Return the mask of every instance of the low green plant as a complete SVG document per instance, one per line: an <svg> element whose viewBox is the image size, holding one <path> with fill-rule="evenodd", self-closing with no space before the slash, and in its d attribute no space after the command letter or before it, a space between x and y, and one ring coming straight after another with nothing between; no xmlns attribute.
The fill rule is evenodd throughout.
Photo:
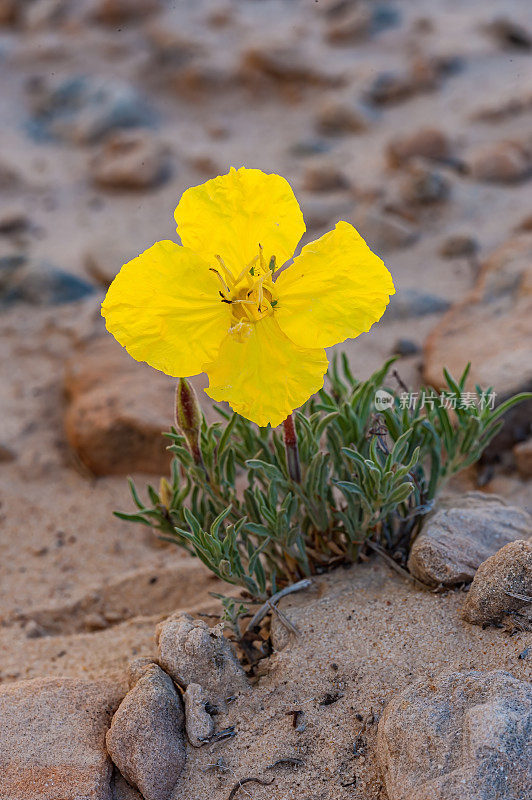
<svg viewBox="0 0 532 800"><path fill-rule="evenodd" d="M280 429L262 428L217 406L221 421L208 425L187 382L179 382L177 419L180 426L166 433L173 456L170 479L162 478L159 491L148 485L148 503L144 503L130 480L131 491L137 508L135 513L116 512L120 518L150 526L163 538L199 557L217 577L242 589L244 601L262 602L283 587L338 564L355 562L369 541L398 558L405 557L439 490L452 475L477 461L501 426L504 413L529 395L521 394L492 409L486 400L491 390L465 393L468 368L457 382L445 371L446 389L437 396L432 390L420 390L414 402L391 390L386 382L393 358L366 381L354 379L344 355L332 363L325 388L294 415L298 452L296 469ZM227 616L234 621L245 609L235 598L223 598ZM375 407L376 391L387 390L389 406L378 412Z"/></svg>

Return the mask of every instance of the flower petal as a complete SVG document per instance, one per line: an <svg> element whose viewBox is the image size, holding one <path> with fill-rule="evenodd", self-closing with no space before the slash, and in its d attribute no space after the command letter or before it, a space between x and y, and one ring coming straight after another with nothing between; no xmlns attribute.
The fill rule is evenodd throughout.
<svg viewBox="0 0 532 800"><path fill-rule="evenodd" d="M261 244L266 265L275 254L277 268L291 258L298 243L306 228L301 211L289 183L282 177L276 174L266 174L260 170L243 168L236 170L232 167L228 174L214 178L199 186L190 188L184 192L175 211L175 218L183 245L192 249L212 265L216 264L215 256L219 255L235 276L258 255Z"/></svg>
<svg viewBox="0 0 532 800"><path fill-rule="evenodd" d="M170 241L160 241L124 266L110 286L102 306L102 315L106 320L106 327L136 361L142 361L170 375L182 377L199 373L205 361L216 357L220 343L229 329L231 316L231 307L221 302L219 280L204 261L191 251Z"/></svg>
<svg viewBox="0 0 532 800"><path fill-rule="evenodd" d="M369 330L373 323L381 318L389 301L389 296L395 293L391 275L379 257L373 254L365 242L352 225L341 220L334 229L303 248L300 255L295 258L293 264L280 275L275 284L278 297L275 316L284 333L297 344L313 347L328 347Z"/></svg>
<svg viewBox="0 0 532 800"><path fill-rule="evenodd" d="M225 338L216 361L203 366L209 377L209 387L205 392L216 401L227 401L234 411L263 427L269 423L274 427L282 423L292 411L300 406L323 385L323 376L327 369L328 363L324 349L297 348L283 333L272 315L251 326L241 342L231 333Z"/></svg>

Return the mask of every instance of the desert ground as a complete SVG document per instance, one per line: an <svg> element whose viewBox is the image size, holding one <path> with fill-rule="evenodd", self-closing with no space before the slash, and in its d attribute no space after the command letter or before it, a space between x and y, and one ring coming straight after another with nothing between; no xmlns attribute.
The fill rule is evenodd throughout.
<svg viewBox="0 0 532 800"><path fill-rule="evenodd" d="M391 270L397 291L383 319L370 332L342 345L355 374L364 379L394 352L402 381L415 392L423 380L437 387L444 365L456 375L471 360L473 381L492 386L500 399L532 386L531 272L532 254L532 9L525 0L293 0L198 0L193 3L150 0L0 0L0 692L2 708L17 730L16 692L66 684L64 703L114 710L127 690L126 669L132 658L156 655L155 626L171 613L218 615L220 583L202 565L150 533L113 516L113 510L132 510L127 475L140 487L168 472L169 458L159 433L173 424L174 380L132 360L105 330L99 306L119 267L159 239L176 239L173 211L184 189L242 165L285 175L299 199L308 228L302 243L318 238L340 219L351 221ZM226 800L237 782L251 776L263 781L242 784L238 794L256 799L466 800L458 787L414 790L401 771L382 773L385 734L377 725L391 699L419 680L432 680L439 692L442 673L503 670L520 687L531 681L532 638L525 626L482 627L462 621L463 585L439 592L422 592L376 558L315 579L312 588L284 602L283 609L300 632L292 638L274 621L274 655L260 663L249 689L216 718L217 729L236 725L236 737L189 750L186 765L172 792L171 799ZM43 737L28 722L30 762L0 731L0 762L7 772L1 800L137 800L142 796L111 769L102 741L74 744L78 712L54 723L55 702L37 699L29 720L52 719ZM477 490L532 513L532 448L530 406L524 406L482 464L452 481L451 493ZM525 748L512 790L494 787L484 800L528 797ZM212 414L201 376L194 381L207 414ZM295 712L306 717L302 731L292 724ZM85 701L75 693L80 685L92 687ZM523 522L518 539L532 535Z"/></svg>

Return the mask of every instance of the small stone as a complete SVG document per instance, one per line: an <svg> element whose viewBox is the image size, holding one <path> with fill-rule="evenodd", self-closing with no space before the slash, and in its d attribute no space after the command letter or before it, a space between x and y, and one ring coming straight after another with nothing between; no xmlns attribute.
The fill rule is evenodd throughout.
<svg viewBox="0 0 532 800"><path fill-rule="evenodd" d="M310 138L295 142L289 149L290 154L299 157L307 157L317 155L321 155L328 152L331 148L330 144L322 139L316 138Z"/></svg>
<svg viewBox="0 0 532 800"><path fill-rule="evenodd" d="M305 171L303 179L303 188L308 191L313 192L330 192L341 189L348 189L350 185L349 181L343 172L330 163L325 162L309 165Z"/></svg>
<svg viewBox="0 0 532 800"><path fill-rule="evenodd" d="M516 444L513 451L516 466L519 473L525 478L532 477L532 438Z"/></svg>
<svg viewBox="0 0 532 800"><path fill-rule="evenodd" d="M450 137L442 129L431 127L424 127L410 134L399 136L390 141L386 149L387 158L391 167L396 167L414 158L419 157L442 162L447 162L453 155Z"/></svg>
<svg viewBox="0 0 532 800"><path fill-rule="evenodd" d="M480 625L500 622L504 614L518 610L532 601L532 541L516 540L504 546L480 565L475 575L467 596L462 612L462 618L469 623ZM528 532L532 537L532 519Z"/></svg>
<svg viewBox="0 0 532 800"><path fill-rule="evenodd" d="M326 30L325 37L328 43L336 45L348 45L363 41L368 38L371 32L373 19L373 15L369 6L365 5L355 5L348 8L346 12L338 20L333 19Z"/></svg>
<svg viewBox="0 0 532 800"><path fill-rule="evenodd" d="M380 72L372 82L366 92L367 101L378 106L398 103L420 93L431 91L437 88L442 71L442 65L435 60L419 57L414 60L409 70L405 72L394 72L390 71Z"/></svg>
<svg viewBox="0 0 532 800"><path fill-rule="evenodd" d="M445 258L450 258L469 257L475 255L479 248L478 242L474 237L464 234L456 234L450 236L443 241L438 253Z"/></svg>
<svg viewBox="0 0 532 800"><path fill-rule="evenodd" d="M169 175L166 150L152 135L145 132L118 132L113 134L108 138L94 158L91 165L92 178L97 185L103 188L141 190L153 187L164 181Z"/></svg>
<svg viewBox="0 0 532 800"><path fill-rule="evenodd" d="M114 763L126 780L136 788L146 800L167 800L173 792L186 761L184 714L181 700L170 678L157 665L151 664L127 694L115 713L106 736L107 749Z"/></svg>
<svg viewBox="0 0 532 800"><path fill-rule="evenodd" d="M521 181L529 177L532 173L532 162L526 151L519 143L506 141L496 143L481 147L472 153L468 163L468 169L473 179L480 181L494 183L513 183Z"/></svg>
<svg viewBox="0 0 532 800"><path fill-rule="evenodd" d="M30 619L25 626L24 629L25 634L28 639L40 638L46 635L45 629L41 626L34 620Z"/></svg>
<svg viewBox="0 0 532 800"><path fill-rule="evenodd" d="M478 492L470 492L458 498L451 498L440 506L426 521L422 530L414 542L408 561L408 568L413 575L429 586L451 586L471 581L481 563L506 544L529 536L532 528L532 517L524 510L507 504L499 497Z"/></svg>
<svg viewBox="0 0 532 800"><path fill-rule="evenodd" d="M396 249L408 247L416 241L419 235L417 230L411 225L397 216L374 208L356 211L351 220L355 227L367 242L370 247L378 253L384 254Z"/></svg>
<svg viewBox="0 0 532 800"><path fill-rule="evenodd" d="M15 452L6 446L0 443L0 463L8 463L16 460L16 456Z"/></svg>
<svg viewBox="0 0 532 800"><path fill-rule="evenodd" d="M146 656L138 657L129 662L128 667L128 678L129 688L132 689L133 687L144 674L151 665L155 663L153 658Z"/></svg>
<svg viewBox="0 0 532 800"><path fill-rule="evenodd" d="M446 299L434 294L429 293L407 288L400 291L392 297L387 312L388 321L422 317L431 314L442 313L448 309L450 304Z"/></svg>
<svg viewBox="0 0 532 800"><path fill-rule="evenodd" d="M0 0L0 25L5 26L13 25L17 22L20 9L19 4L16 0Z"/></svg>
<svg viewBox="0 0 532 800"><path fill-rule="evenodd" d="M210 714L206 711L207 699L204 690L199 684L194 683L190 683L187 688L183 696L185 708L186 726L187 735L190 742L194 747L200 747L211 739L214 733L214 721Z"/></svg>
<svg viewBox="0 0 532 800"><path fill-rule="evenodd" d="M107 680L86 680L79 678L38 678L0 686L0 718L2 722L0 737L0 753L1 797L7 800L89 800L111 800L110 782L112 767L105 750L104 739L112 713L123 695L122 688Z"/></svg>
<svg viewBox="0 0 532 800"><path fill-rule="evenodd" d="M414 163L409 165L408 171L402 176L398 188L399 201L404 204L417 206L442 202L449 198L450 190L450 183L441 173L429 169L420 163Z"/></svg>
<svg viewBox="0 0 532 800"><path fill-rule="evenodd" d="M65 20L67 10L66 5L62 0L37 0L24 7L22 23L25 30L35 32L52 26L57 27Z"/></svg>
<svg viewBox="0 0 532 800"><path fill-rule="evenodd" d="M313 193L308 195L300 194L300 201L308 231L314 231L322 229L331 230L338 220L347 218L351 215L353 207L353 200L343 189L337 192L323 193L319 194Z"/></svg>
<svg viewBox="0 0 532 800"><path fill-rule="evenodd" d="M60 140L81 144L98 142L106 135L116 129L153 125L154 113L134 87L122 81L78 75L65 78L45 78L41 76L31 79L26 86L32 115L27 127L31 136L38 141Z"/></svg>
<svg viewBox="0 0 532 800"><path fill-rule="evenodd" d="M5 235L9 235L21 233L29 228L29 219L23 207L14 206L3 209L0 213L0 234Z"/></svg>
<svg viewBox="0 0 532 800"><path fill-rule="evenodd" d="M532 714L532 690L528 682L518 680L508 673L501 671L473 671L445 673L435 678L424 678L393 697L385 709L378 726L377 755L389 800L468 800L484 798L491 800L525 800L532 788L532 761L530 757Z"/></svg>
<svg viewBox="0 0 532 800"><path fill-rule="evenodd" d="M95 290L93 286L77 276L62 270L47 263L28 261L23 257L14 256L17 260L16 264L11 263L9 269L4 266L0 269L0 307L10 307L19 303L43 307L59 305L80 301L93 294Z"/></svg>
<svg viewBox="0 0 532 800"><path fill-rule="evenodd" d="M307 53L299 50L292 43L288 46L284 44L268 44L252 47L244 51L242 55L239 70L239 78L247 87L253 90L268 89L272 84L281 89L288 89L290 94L293 90L301 90L309 87L324 86L334 87L344 83L341 76L326 70L324 64L309 57Z"/></svg>
<svg viewBox="0 0 532 800"><path fill-rule="evenodd" d="M189 614L177 613L157 626L156 637L159 650L158 662L180 686L186 687L191 683L198 683L203 689L209 703L220 710L225 709L227 700L241 692L249 689L248 681L231 644L224 636L220 626L212 629L202 620L194 620Z"/></svg>
<svg viewBox="0 0 532 800"><path fill-rule="evenodd" d="M316 118L316 125L318 133L329 136L337 136L347 134L359 133L366 131L370 123L368 113L358 106L339 101L328 101L319 111Z"/></svg>
<svg viewBox="0 0 532 800"><path fill-rule="evenodd" d="M489 24L485 26L485 30L504 48L527 50L532 49L532 33L521 24L507 17L501 17L494 20Z"/></svg>
<svg viewBox="0 0 532 800"><path fill-rule="evenodd" d="M161 5L160 0L98 0L93 13L94 18L100 22L109 25L115 25L130 21L137 20L161 10Z"/></svg>
<svg viewBox="0 0 532 800"><path fill-rule="evenodd" d="M421 348L417 343L412 340L408 339L398 339L392 349L392 354L396 354L402 357L408 357L417 354L421 352Z"/></svg>
<svg viewBox="0 0 532 800"><path fill-rule="evenodd" d="M160 431L170 428L176 386L171 378L134 361L111 337L103 337L83 347L67 365L65 388L67 396L67 407L65 417L65 428L67 439L85 465L96 475L127 474L138 471L165 475L171 459ZM113 380L109 382L109 375L113 375Z"/></svg>

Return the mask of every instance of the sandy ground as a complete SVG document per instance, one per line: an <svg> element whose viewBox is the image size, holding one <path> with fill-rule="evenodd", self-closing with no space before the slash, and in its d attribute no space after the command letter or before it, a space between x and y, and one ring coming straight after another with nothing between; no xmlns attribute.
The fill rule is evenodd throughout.
<svg viewBox="0 0 532 800"><path fill-rule="evenodd" d="M339 46L325 42L326 4L310 2L203 2L169 4L167 23L156 17L109 26L83 21L2 29L0 36L0 123L2 130L1 162L17 172L19 185L1 192L2 214L24 208L30 226L20 234L0 237L1 253L22 253L87 279L86 252L107 247L110 272L160 238L176 238L172 212L183 189L242 164L284 174L291 182L307 217L320 219L304 239L315 238L342 217L349 219L395 191L397 176L387 165L384 148L391 139L430 124L450 135L457 157L464 158L479 144L524 137L530 126L531 109L487 123L473 119L476 111L532 94L529 51L503 48L483 29L498 14L532 27L532 11L523 0L415 0L385 3L399 21L378 34ZM174 548L158 546L144 530L113 518L111 510L131 508L125 477L91 478L69 449L63 429L65 365L79 343L104 333L98 310L102 286L81 303L49 308L19 304L0 310L0 443L7 453L0 463L0 682L51 674L90 674L121 669L131 655L152 651L154 621L176 608L212 610L214 584L201 568L180 592L145 593L146 581L182 575L188 564ZM274 787L253 786L253 798L305 798L310 785L312 798L383 798L373 759L352 755L353 737L373 709L376 717L393 691L448 666L510 669L519 678L529 667L516 657L524 646L524 635L502 638L500 632L468 628L456 620L461 594L420 595L383 567L372 564L322 578L311 596L287 604L303 636L272 657L254 697L228 713L227 725L239 719L240 741L201 752L194 765L206 770L200 786L191 766L177 797L222 798L250 764L263 765L295 753L306 766L281 768ZM147 96L156 116L155 135L168 147L171 177L162 185L147 191L105 191L92 184L90 162L99 145L39 140L29 134L28 82L35 76L48 81L79 74L125 81ZM449 200L415 212L409 222L420 236L412 245L382 252L400 293L407 289L422 290L450 303L460 299L472 284L479 259L509 237L530 211L530 181L504 186L477 183L449 167L437 167L450 183ZM402 71L419 55L453 57L460 66L432 91L371 110L367 131L329 138L316 131L316 116L332 100L349 105L358 101L380 71ZM421 345L440 315L387 320L345 347L356 374L364 377L379 365L401 337ZM306 76L297 88L236 78L246 73L245 53L257 47L274 51L280 42L320 76L334 76L335 86L315 84ZM152 27L157 25L177 40L189 44L199 64L223 77L221 88L210 72L204 88L178 89L180 66L165 71L155 60ZM350 187L322 193L306 189L309 167L323 162L342 171ZM531 484L500 472L486 488L532 507ZM480 249L476 258L443 259L438 250L448 236L461 233L476 237ZM418 380L421 356L416 354L400 361L401 376L413 388ZM290 710L304 706L309 721L305 734L290 732ZM228 774L207 768L221 755L230 767ZM127 603L118 603L116 588L125 579ZM328 707L319 704L327 693L343 695ZM317 155L295 155L303 146L325 150ZM343 788L356 774L359 788ZM367 738L374 736L375 723L367 723ZM458 486L470 487L471 475Z"/></svg>

